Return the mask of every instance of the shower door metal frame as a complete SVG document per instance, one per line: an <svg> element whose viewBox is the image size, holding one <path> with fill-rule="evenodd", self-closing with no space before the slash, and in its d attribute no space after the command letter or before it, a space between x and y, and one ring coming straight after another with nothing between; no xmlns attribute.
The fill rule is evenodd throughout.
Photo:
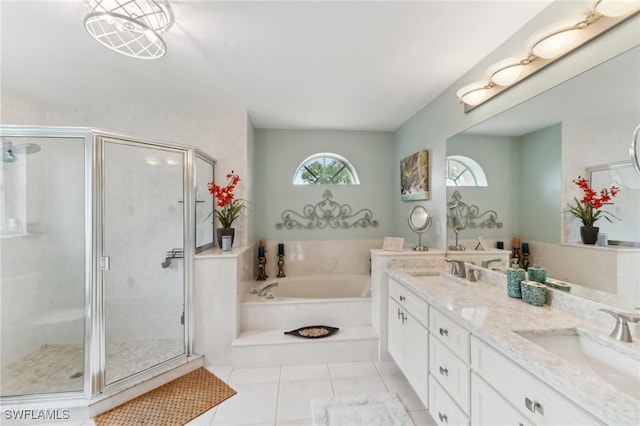
<svg viewBox="0 0 640 426"><path fill-rule="evenodd" d="M94 158L94 146L91 128L81 127L6 125L0 125L0 135L14 137L84 139L84 235L85 239L84 248L84 280L83 291L84 295L83 366L84 375L83 382L83 389L78 391L59 392L1 397L2 401L11 404L24 404L28 406L34 403L42 404L42 402L80 404L86 404L91 397L91 378L89 373L91 362L91 302L94 296L92 284L96 275L93 249L95 242L95 216L93 190L95 183L93 170Z"/></svg>
<svg viewBox="0 0 640 426"><path fill-rule="evenodd" d="M92 351L91 392L92 398L98 395L106 397L147 380L187 362L193 353L194 318L193 311L193 264L195 244L195 201L194 197L195 181L193 170L195 163L195 147L168 143L99 130L93 130L95 191L96 197L94 222L96 231L95 246L96 294L92 301L96 310L101 313L92 323L94 344L99 348ZM111 383L106 383L106 329L104 285L101 262L105 254L103 250L104 212L104 142L140 147L161 149L183 153L183 232L184 256L183 263L184 331L183 335L185 352L181 355L164 361L147 369Z"/></svg>
<svg viewBox="0 0 640 426"><path fill-rule="evenodd" d="M193 354L194 325L193 292L193 266L195 246L195 173L196 147L168 143L83 127L7 125L0 124L0 136L52 138L75 138L84 140L84 236L84 337L83 348L84 378L83 389L78 391L0 397L1 402L16 406L41 407L42 402L75 406L88 406L100 400L152 378L188 362ZM183 279L184 291L184 341L185 353L138 373L113 383L107 386L105 382L105 331L103 285L100 263L102 253L103 175L103 138L115 139L131 145L164 148L183 152L183 229L184 251Z"/></svg>

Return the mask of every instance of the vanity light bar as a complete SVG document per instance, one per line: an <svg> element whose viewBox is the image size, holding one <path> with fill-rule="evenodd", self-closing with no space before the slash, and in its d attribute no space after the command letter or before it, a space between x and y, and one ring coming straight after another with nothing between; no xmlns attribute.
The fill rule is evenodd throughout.
<svg viewBox="0 0 640 426"><path fill-rule="evenodd" d="M545 28L533 36L527 53L519 57L512 57L504 59L492 65L487 72L488 77L487 81L478 81L465 86L457 91L456 95L464 105L466 113L512 86L516 84L567 54L640 12L640 0L598 0L594 4L591 12L586 16L579 17Z"/></svg>

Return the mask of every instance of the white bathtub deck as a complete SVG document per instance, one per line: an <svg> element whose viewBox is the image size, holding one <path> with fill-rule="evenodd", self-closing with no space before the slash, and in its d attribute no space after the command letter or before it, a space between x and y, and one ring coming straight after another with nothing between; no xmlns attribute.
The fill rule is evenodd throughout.
<svg viewBox="0 0 640 426"><path fill-rule="evenodd" d="M341 327L339 332L329 337L318 339L307 339L284 334L287 329L241 331L238 337L232 344L234 367L264 367L282 365L299 365L319 363L370 361L377 359L378 343L378 335L371 326L350 326L348 327Z"/></svg>

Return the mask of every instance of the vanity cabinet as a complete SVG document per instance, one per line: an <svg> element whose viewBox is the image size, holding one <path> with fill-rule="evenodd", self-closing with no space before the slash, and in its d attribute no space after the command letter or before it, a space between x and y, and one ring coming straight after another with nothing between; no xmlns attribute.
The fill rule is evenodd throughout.
<svg viewBox="0 0 640 426"><path fill-rule="evenodd" d="M527 371L478 338L471 336L471 364L474 371L478 376L494 389L496 394L489 399L486 387L475 388L476 384L481 382L474 380L474 387L472 393L472 407L480 406L488 398L494 406L513 407L527 420L517 420L521 424L533 423L539 425L583 425L602 424L588 413ZM473 409L472 414L472 424L487 424L483 418L487 418L490 414L485 411ZM510 416L517 414L509 411ZM490 418L489 424L493 424Z"/></svg>
<svg viewBox="0 0 640 426"><path fill-rule="evenodd" d="M415 391L423 404L428 408L428 332L426 327L428 304L422 301L415 295L394 281L390 280L388 308L388 351Z"/></svg>
<svg viewBox="0 0 640 426"><path fill-rule="evenodd" d="M430 406L434 419L441 424L468 424L470 412L470 395L469 332L436 309L431 307L429 313L430 335L429 342L430 358L429 362L430 378L430 393L434 394L430 401Z"/></svg>
<svg viewBox="0 0 640 426"><path fill-rule="evenodd" d="M471 376L471 417L473 425L490 425L494 426L511 425L527 426L534 425L526 417L515 408L501 395L477 374L474 371Z"/></svg>

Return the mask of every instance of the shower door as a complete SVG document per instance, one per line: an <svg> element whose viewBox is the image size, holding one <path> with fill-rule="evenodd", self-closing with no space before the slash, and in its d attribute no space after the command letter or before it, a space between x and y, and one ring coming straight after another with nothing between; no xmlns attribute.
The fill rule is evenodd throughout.
<svg viewBox="0 0 640 426"><path fill-rule="evenodd" d="M184 204L186 151L152 144L103 138L102 252L101 262L103 290L105 384L110 384L185 354L185 328L184 324L185 282L183 256L185 221Z"/></svg>

